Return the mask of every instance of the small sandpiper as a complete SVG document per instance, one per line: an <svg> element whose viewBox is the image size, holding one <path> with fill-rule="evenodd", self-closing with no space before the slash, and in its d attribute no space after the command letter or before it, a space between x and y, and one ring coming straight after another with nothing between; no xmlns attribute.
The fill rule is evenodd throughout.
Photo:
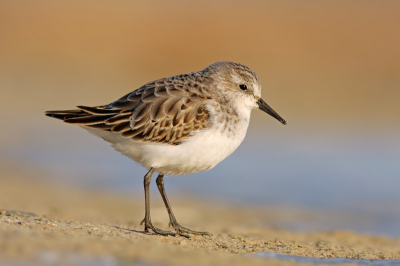
<svg viewBox="0 0 400 266"><path fill-rule="evenodd" d="M62 120L67 123L81 126L96 135L111 143L114 149L129 157L149 170L144 177L145 207L144 229L146 233L151 229L155 234L164 235L177 235L189 237L189 234L206 235L211 233L193 231L178 224L171 207L164 189L163 175L182 175L209 170L230 155L242 142L246 134L252 109L260 109L286 125L286 121L277 114L261 97L261 84L257 75L248 67L239 63L227 62L217 62L200 71L156 80L148 83L124 96L118 100L109 104L94 107L80 106L76 110L54 111L47 111L46 115ZM162 230L152 225L150 214L149 186L154 172L159 172L156 182L168 212L171 225L176 232Z"/></svg>

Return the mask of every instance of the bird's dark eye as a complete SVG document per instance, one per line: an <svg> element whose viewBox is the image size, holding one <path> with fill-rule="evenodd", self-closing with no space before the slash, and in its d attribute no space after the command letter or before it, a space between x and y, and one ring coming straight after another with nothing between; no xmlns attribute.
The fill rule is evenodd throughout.
<svg viewBox="0 0 400 266"><path fill-rule="evenodd" d="M243 84L239 85L239 87L240 89L245 91L246 89L247 91L247 85Z"/></svg>

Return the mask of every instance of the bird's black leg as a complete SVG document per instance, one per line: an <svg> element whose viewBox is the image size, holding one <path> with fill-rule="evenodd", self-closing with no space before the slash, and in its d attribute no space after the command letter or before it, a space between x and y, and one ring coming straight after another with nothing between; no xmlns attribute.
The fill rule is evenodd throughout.
<svg viewBox="0 0 400 266"><path fill-rule="evenodd" d="M211 233L205 232L194 231L179 225L175 217L171 207L165 191L164 186L163 175L160 174L157 178L156 181L159 190L169 215L170 222L170 226L172 226L175 230L178 235L189 237L188 236L187 234L202 235L212 235Z"/></svg>
<svg viewBox="0 0 400 266"><path fill-rule="evenodd" d="M151 222L150 213L150 202L149 187L151 180L152 175L156 169L152 168L151 168L148 173L144 176L144 180L145 200L145 217L141 222L141 226L144 222L145 226L145 232L148 233L150 228L154 233L167 236L170 235L175 236L176 234L177 233L167 231L154 227Z"/></svg>

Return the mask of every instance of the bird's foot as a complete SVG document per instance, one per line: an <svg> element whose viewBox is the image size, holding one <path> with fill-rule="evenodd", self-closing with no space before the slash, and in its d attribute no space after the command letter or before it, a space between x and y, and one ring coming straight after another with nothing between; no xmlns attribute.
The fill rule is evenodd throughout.
<svg viewBox="0 0 400 266"><path fill-rule="evenodd" d="M151 220L146 221L146 219L143 219L140 224L142 225L144 222L145 226L145 230L144 228L145 233L149 233L149 229L151 229L155 234L165 236L178 236L176 235L182 236L188 238L190 238L190 236L184 232L177 232L179 231L174 232L163 230L152 225Z"/></svg>
<svg viewBox="0 0 400 266"><path fill-rule="evenodd" d="M212 234L208 232L204 231L195 231L184 227L180 225L176 222L177 223L171 223L171 221L169 225L173 227L177 233L178 234L180 235L185 234L202 235L202 236L205 235L212 236Z"/></svg>

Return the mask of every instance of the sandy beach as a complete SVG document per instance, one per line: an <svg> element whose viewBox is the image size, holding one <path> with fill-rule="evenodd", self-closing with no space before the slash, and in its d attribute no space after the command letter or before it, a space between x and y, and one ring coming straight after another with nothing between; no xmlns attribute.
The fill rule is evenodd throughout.
<svg viewBox="0 0 400 266"><path fill-rule="evenodd" d="M342 257L364 259L389 259L400 258L400 239L356 233L349 231L327 231L297 232L265 226L256 226L255 220L260 219L260 213L270 217L270 220L278 219L276 213L266 207L262 209L243 206L239 207L201 202L188 198L182 199L174 204L176 214L181 224L197 230L208 230L215 235L206 237L194 236L189 239L182 237L165 237L144 233L140 222L144 213L142 195L118 195L110 192L92 191L53 183L48 181L39 173L24 171L22 167L17 170L9 165L2 165L2 171L0 201L0 255L2 263L11 262L29 263L29 265L46 264L76 265L84 262L95 265L102 263L109 265L132 263L148 265L257 265L261 264L278 265L299 265L292 261L283 261L247 256L262 252L272 252L293 255L322 258ZM155 201L152 205L152 219L155 225L167 229L168 219L161 201Z"/></svg>

